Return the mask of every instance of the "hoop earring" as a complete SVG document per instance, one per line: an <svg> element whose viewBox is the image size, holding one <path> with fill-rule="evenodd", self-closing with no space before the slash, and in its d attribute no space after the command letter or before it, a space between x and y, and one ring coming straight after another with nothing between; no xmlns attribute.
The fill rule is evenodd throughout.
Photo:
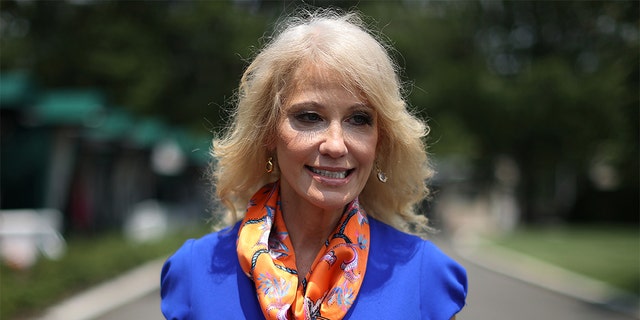
<svg viewBox="0 0 640 320"><path fill-rule="evenodd" d="M274 166L272 161L273 159L273 157L269 157L266 163L265 169L266 173L270 173L273 172Z"/></svg>
<svg viewBox="0 0 640 320"><path fill-rule="evenodd" d="M378 180L382 183L386 183L388 181L388 177L386 175L379 167L378 163L376 161L376 171Z"/></svg>

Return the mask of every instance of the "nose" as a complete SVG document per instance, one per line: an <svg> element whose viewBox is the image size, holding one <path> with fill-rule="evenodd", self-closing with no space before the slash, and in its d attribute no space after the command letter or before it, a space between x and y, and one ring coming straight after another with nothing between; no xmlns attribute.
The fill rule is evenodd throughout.
<svg viewBox="0 0 640 320"><path fill-rule="evenodd" d="M343 129L340 123L332 123L327 129L324 134L324 136L319 148L320 154L327 155L333 158L338 158L343 156L347 154L347 147L345 142Z"/></svg>

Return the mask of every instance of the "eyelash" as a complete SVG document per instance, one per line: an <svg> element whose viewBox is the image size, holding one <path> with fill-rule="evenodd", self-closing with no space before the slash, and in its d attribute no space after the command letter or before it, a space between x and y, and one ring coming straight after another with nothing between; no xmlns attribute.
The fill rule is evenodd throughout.
<svg viewBox="0 0 640 320"><path fill-rule="evenodd" d="M302 112L300 113L295 115L295 119L299 121L310 123L313 122L317 122L318 120L322 120L322 119L317 113L311 112Z"/></svg>
<svg viewBox="0 0 640 320"><path fill-rule="evenodd" d="M364 112L358 112L351 116L350 119L351 120L359 119L358 123L354 123L357 125L369 125L369 126L373 125L373 118L368 114Z"/></svg>
<svg viewBox="0 0 640 320"><path fill-rule="evenodd" d="M357 112L349 117L348 121L355 125L369 125L369 126L373 125L373 119L368 113L364 112ZM302 122L311 123L321 121L323 120L321 116L314 112L302 112L295 115L295 119Z"/></svg>

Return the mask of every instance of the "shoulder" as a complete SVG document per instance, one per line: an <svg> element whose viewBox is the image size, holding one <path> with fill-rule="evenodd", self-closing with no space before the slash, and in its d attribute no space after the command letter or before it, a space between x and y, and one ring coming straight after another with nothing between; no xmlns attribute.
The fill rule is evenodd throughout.
<svg viewBox="0 0 640 320"><path fill-rule="evenodd" d="M421 248L421 292L423 313L439 314L438 319L445 315L447 319L453 317L464 307L468 288L466 270L457 262L438 248L430 241L423 241Z"/></svg>
<svg viewBox="0 0 640 320"><path fill-rule="evenodd" d="M202 291L202 284L206 282L215 285L229 278L230 271L235 269L235 242L237 231L236 226L206 235L198 239L189 239L172 255L166 261L161 272L161 308L164 315L169 319L187 319L194 310L194 305L200 302L192 300Z"/></svg>
<svg viewBox="0 0 640 320"><path fill-rule="evenodd" d="M371 237L371 250L374 255L386 255L390 253L402 253L402 256L407 257L406 263L419 263L423 268L432 269L438 269L442 268L449 269L455 269L456 272L464 272L464 268L443 251L435 244L430 240L426 240L415 235L406 233L384 223L374 219L370 219Z"/></svg>
<svg viewBox="0 0 640 320"><path fill-rule="evenodd" d="M370 219L371 236L370 261L365 278L376 279L385 283L377 283L381 288L391 288L395 286L391 282L403 284L397 288L403 292L412 292L419 301L421 317L428 319L447 319L461 310L465 303L467 291L467 278L465 269L431 241L398 230L375 219ZM385 278L392 280L383 280Z"/></svg>
<svg viewBox="0 0 640 320"><path fill-rule="evenodd" d="M371 233L372 237L387 238L392 237L401 239L404 243L404 241L417 242L422 241L422 239L414 235L409 234L399 230L383 222L372 217L368 217Z"/></svg>
<svg viewBox="0 0 640 320"><path fill-rule="evenodd" d="M219 231L207 234L200 238L187 240L184 244L169 257L165 263L163 270L163 274L170 269L183 268L187 268L189 264L196 262L203 262L214 257L231 253L235 254L235 244L238 225L225 228Z"/></svg>

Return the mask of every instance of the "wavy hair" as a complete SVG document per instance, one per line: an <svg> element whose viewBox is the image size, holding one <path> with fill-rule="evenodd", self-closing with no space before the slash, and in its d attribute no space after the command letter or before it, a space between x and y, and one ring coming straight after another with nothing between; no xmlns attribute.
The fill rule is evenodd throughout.
<svg viewBox="0 0 640 320"><path fill-rule="evenodd" d="M337 75L345 87L353 88L362 93L378 115L378 144L376 152L376 165L389 177L386 183L378 182L374 169L358 199L369 215L404 231L415 231L428 229L426 216L416 213L416 206L428 195L427 180L432 176L423 139L428 133L427 125L411 113L404 98L397 66L389 55L390 47L376 35L368 29L357 13L341 13L331 10L319 10L312 12L307 11L287 19L276 33L257 54L244 73L240 82L230 124L223 136L214 139L212 153L214 158L212 176L218 198L226 207L233 221L240 219L237 211L244 210L250 197L265 184L279 179L280 173L277 164L274 171L268 174L265 170L266 160L274 154L268 147L274 145L284 97L295 84L291 83L294 72L305 63L311 63Z"/></svg>

